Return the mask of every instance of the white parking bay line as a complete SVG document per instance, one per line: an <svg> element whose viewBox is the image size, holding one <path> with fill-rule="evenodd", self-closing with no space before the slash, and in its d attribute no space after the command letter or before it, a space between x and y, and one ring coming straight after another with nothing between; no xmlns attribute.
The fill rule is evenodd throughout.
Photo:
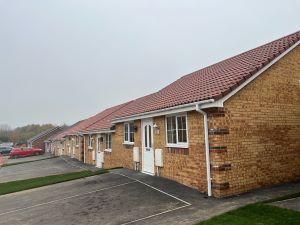
<svg viewBox="0 0 300 225"><path fill-rule="evenodd" d="M158 213L145 217L141 218L128 222L122 224L120 225L125 225L135 223L144 220L148 219L164 214L177 210L187 207L192 205L192 204L188 202L173 195L161 190L150 185L137 179L133 178L130 177L121 173L111 172L109 173L111 173L119 175L125 177L134 181L140 183L157 191L181 202L185 204L184 205L173 209L171 209Z"/></svg>
<svg viewBox="0 0 300 225"><path fill-rule="evenodd" d="M22 211L38 207L46 205L54 204L55 203L66 200L83 196L87 195L101 191L109 189L118 188L116 187L124 186L130 184L138 182L136 181L130 181L132 182L128 182L117 185L112 186L104 188L99 189L92 191L81 194L74 195L67 197L55 200L42 203L26 207L13 210L2 213L0 213L0 217L1 216L5 215Z"/></svg>

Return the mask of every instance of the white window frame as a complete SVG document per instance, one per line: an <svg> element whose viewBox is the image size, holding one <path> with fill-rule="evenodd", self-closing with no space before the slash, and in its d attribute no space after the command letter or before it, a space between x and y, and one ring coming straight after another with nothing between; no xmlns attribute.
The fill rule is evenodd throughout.
<svg viewBox="0 0 300 225"><path fill-rule="evenodd" d="M133 133L133 138L134 140L135 133L134 129L133 131L131 131L130 126L132 123L134 127L134 122L132 121L133 122L128 122L124 123L124 134L123 132L124 137L123 144L130 145L134 145L134 142L131 142L130 139L130 134ZM126 125L128 125L128 130L127 139L126 141L125 129Z"/></svg>
<svg viewBox="0 0 300 225"><path fill-rule="evenodd" d="M93 143L93 139L92 135L89 135L88 138L88 149L93 149L92 143L93 145L92 141Z"/></svg>
<svg viewBox="0 0 300 225"><path fill-rule="evenodd" d="M187 113L182 113L184 114L174 114L166 116L165 117L165 123L166 141L166 147L183 148L188 148L189 146L189 141L188 136L189 138L188 125L188 118ZM167 119L171 117L175 117L176 125L176 142L178 143L168 143L168 136L167 123ZM186 136L187 142L178 142L178 117L185 117L186 121L186 132L187 138Z"/></svg>
<svg viewBox="0 0 300 225"><path fill-rule="evenodd" d="M106 133L105 136L105 151L111 152L112 150L112 133ZM107 148L107 137L110 136L110 148Z"/></svg>
<svg viewBox="0 0 300 225"><path fill-rule="evenodd" d="M75 139L75 146L78 147L79 147L79 136L76 136Z"/></svg>

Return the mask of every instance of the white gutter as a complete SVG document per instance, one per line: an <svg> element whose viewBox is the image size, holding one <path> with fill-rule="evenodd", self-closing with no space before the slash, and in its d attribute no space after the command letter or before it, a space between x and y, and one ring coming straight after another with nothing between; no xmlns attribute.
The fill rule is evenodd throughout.
<svg viewBox="0 0 300 225"><path fill-rule="evenodd" d="M211 179L210 161L209 146L208 128L208 118L207 113L200 109L200 107L197 103L196 107L196 111L202 114L204 118L204 128L205 146L206 163L207 181L207 192L209 197L212 196Z"/></svg>
<svg viewBox="0 0 300 225"><path fill-rule="evenodd" d="M84 146L83 144L84 152L84 163L86 163L86 143L85 136L83 136Z"/></svg>
<svg viewBox="0 0 300 225"><path fill-rule="evenodd" d="M209 103L211 103L215 101L212 99L207 99L209 100L198 101L200 102L195 102L177 106L167 108L138 114L133 115L129 116L122 117L114 119L112 121L113 124L135 120L143 119L160 116L165 115L173 114L178 113L195 110L195 105Z"/></svg>
<svg viewBox="0 0 300 225"><path fill-rule="evenodd" d="M93 134L99 134L110 133L114 133L115 131L116 130L104 129L102 130L93 130L79 133L82 135Z"/></svg>

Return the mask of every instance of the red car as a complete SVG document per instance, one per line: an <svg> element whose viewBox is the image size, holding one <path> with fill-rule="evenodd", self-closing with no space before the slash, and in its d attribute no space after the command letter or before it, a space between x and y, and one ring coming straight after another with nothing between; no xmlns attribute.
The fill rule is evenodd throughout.
<svg viewBox="0 0 300 225"><path fill-rule="evenodd" d="M40 155L45 153L44 150L37 148L13 148L13 149L9 154L10 158L14 158L23 157L29 156Z"/></svg>

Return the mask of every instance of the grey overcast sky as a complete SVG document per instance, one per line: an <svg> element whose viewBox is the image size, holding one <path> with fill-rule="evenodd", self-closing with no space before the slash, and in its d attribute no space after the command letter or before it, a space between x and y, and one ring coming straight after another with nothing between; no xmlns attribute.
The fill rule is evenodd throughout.
<svg viewBox="0 0 300 225"><path fill-rule="evenodd" d="M71 124L95 114L106 108L156 91L186 74L221 60L294 32L300 29L300 0L253 0L249 1L235 0L85 0L0 0L0 124L8 124L13 127L36 123Z"/></svg>

